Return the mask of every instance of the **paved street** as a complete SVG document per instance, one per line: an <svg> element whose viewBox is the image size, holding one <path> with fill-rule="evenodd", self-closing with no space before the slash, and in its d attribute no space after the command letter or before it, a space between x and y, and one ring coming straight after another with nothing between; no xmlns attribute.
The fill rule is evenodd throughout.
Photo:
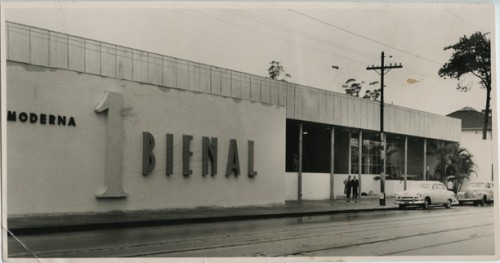
<svg viewBox="0 0 500 263"><path fill-rule="evenodd" d="M494 208L490 206L484 207L465 206L446 209L437 206L429 210L413 209L401 211L379 211L305 217L234 221L229 222L192 224L122 229L102 230L36 235L23 235L9 238L9 257L190 257L285 256L400 256L423 255L494 255Z"/></svg>

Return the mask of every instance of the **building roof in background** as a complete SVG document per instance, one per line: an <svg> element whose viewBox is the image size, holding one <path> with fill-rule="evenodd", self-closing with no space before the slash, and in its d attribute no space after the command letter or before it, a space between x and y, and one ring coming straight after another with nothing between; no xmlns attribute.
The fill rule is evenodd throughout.
<svg viewBox="0 0 500 263"><path fill-rule="evenodd" d="M462 130L467 129L483 129L484 113L480 112L470 107L465 107L461 109L451 113L446 116L450 117L457 118L462 120ZM492 124L492 119L490 115L488 125L488 129L491 130Z"/></svg>

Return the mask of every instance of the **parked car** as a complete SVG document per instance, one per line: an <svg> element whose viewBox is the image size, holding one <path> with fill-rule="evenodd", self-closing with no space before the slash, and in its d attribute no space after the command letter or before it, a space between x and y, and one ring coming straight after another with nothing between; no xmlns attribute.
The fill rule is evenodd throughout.
<svg viewBox="0 0 500 263"><path fill-rule="evenodd" d="M465 188L465 190L458 193L457 197L460 205L471 202L472 204L484 206L486 204L494 202L494 184L490 182L476 181L470 182Z"/></svg>
<svg viewBox="0 0 500 263"><path fill-rule="evenodd" d="M414 182L410 185L406 191L397 192L395 196L395 202L402 210L408 206L420 206L424 209L428 209L432 205L442 205L447 208L451 208L451 204L458 203L455 194L451 191L447 190L443 183L436 181L422 181L418 182Z"/></svg>

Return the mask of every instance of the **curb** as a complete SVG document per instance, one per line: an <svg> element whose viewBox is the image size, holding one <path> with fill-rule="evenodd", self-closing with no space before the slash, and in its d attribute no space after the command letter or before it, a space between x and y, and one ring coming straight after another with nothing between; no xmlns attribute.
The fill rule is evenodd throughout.
<svg viewBox="0 0 500 263"><path fill-rule="evenodd" d="M147 227L158 226L176 225L191 224L237 221L282 218L292 217L309 216L326 215L346 213L351 213L370 212L392 210L398 210L397 207L382 207L380 208L346 209L340 210L309 211L303 212L295 212L268 214L229 215L228 216L199 217L168 219L140 220L116 222L96 223L90 222L86 224L69 225L37 226L12 228L8 228L8 235L38 235L43 234L56 233L110 229Z"/></svg>

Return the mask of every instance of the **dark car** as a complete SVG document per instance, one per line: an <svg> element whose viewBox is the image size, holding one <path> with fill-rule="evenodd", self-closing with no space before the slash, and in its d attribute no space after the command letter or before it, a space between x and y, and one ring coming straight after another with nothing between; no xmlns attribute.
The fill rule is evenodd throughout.
<svg viewBox="0 0 500 263"><path fill-rule="evenodd" d="M494 184L490 182L476 181L470 183L466 186L465 190L458 193L457 198L461 206L465 203L472 203L478 205L484 206L485 204L494 203Z"/></svg>

